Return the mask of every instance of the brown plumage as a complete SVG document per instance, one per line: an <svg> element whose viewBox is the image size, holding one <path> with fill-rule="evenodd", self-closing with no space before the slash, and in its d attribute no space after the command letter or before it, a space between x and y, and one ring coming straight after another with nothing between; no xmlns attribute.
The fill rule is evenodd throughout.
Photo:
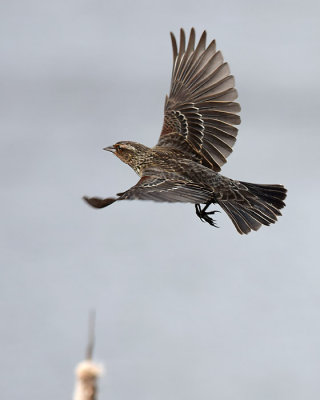
<svg viewBox="0 0 320 400"><path fill-rule="evenodd" d="M170 94L166 97L164 123L158 143L155 147L150 148L138 143L127 141L122 141L104 149L112 152L131 167L141 177L137 184L116 198L83 197L94 208L103 208L119 200L131 199L150 200L161 202L182 202L195 204L197 216L215 227L215 222L210 216L217 211L207 212L209 205L217 203L228 215L240 234L246 234L253 230L257 230L263 225L274 223L281 214L279 210L285 206L286 189L281 185L268 185L254 184L233 180L218 174L229 155L236 140L238 130L234 125L240 124L240 105L234 101L237 97L237 92L234 86L234 79L230 72L228 64L224 62L220 51L216 51L216 45L214 40L206 48L206 31L195 47L195 32L192 28L187 45L184 32L181 28L179 49L174 36L171 32L173 52L173 65ZM199 204L206 204L203 209Z"/></svg>

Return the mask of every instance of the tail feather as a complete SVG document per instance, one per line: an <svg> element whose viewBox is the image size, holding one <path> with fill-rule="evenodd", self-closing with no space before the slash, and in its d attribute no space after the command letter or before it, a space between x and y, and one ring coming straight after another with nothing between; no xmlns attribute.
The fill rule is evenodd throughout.
<svg viewBox="0 0 320 400"><path fill-rule="evenodd" d="M287 190L281 185L269 185L255 184L244 182L239 182L246 186L250 191L250 192L266 202L270 203L278 209L282 209L285 205L283 201L286 197Z"/></svg>
<svg viewBox="0 0 320 400"><path fill-rule="evenodd" d="M277 217L281 215L280 209L282 209L285 205L284 200L286 197L287 190L281 185L269 185L255 184L244 182L240 182L239 190L240 196L236 196L236 198L219 200L218 203L231 219L237 230L241 234L247 234L252 230L257 230L263 225L267 226L277 221Z"/></svg>
<svg viewBox="0 0 320 400"><path fill-rule="evenodd" d="M237 206L231 202L224 202L220 204L222 208L226 211L229 217L230 217L238 232L242 234L243 233L247 234L252 230L257 230L262 225L259 222L248 213L247 213L243 207Z"/></svg>

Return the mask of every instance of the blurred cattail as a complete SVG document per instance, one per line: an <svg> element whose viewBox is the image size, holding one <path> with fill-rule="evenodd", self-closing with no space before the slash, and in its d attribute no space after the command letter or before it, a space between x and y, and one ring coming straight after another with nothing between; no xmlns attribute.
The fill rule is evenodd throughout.
<svg viewBox="0 0 320 400"><path fill-rule="evenodd" d="M103 370L102 366L92 361L92 357L94 345L94 336L95 314L90 312L89 327L89 336L87 349L86 354L86 359L78 364L75 371L76 377L76 383L74 393L73 400L97 400L97 383L98 377L102 374Z"/></svg>
<svg viewBox="0 0 320 400"><path fill-rule="evenodd" d="M96 400L97 388L97 378L102 374L102 368L98 365L90 360L86 360L81 362L77 365L75 373L77 378L74 394L74 400Z"/></svg>

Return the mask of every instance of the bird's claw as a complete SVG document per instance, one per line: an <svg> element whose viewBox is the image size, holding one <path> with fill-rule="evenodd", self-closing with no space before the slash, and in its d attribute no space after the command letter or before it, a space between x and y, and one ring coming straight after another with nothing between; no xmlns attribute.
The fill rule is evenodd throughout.
<svg viewBox="0 0 320 400"><path fill-rule="evenodd" d="M216 221L210 217L209 216L221 211L216 210L208 212L206 212L206 209L210 206L208 205L213 204L210 202L209 204L208 202L202 210L200 204L195 204L196 212L197 216L199 217L202 222L206 222L215 227L218 228L217 224L216 226Z"/></svg>

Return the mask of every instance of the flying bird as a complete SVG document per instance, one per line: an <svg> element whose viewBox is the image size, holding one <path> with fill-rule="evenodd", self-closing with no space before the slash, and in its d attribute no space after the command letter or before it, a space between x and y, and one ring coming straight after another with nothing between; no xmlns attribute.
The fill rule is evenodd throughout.
<svg viewBox="0 0 320 400"><path fill-rule="evenodd" d="M197 45L195 39L195 31L192 27L187 44L184 30L180 29L180 42L178 47L175 36L171 33L173 53L173 64L170 93L165 100L163 127L158 142L153 148L131 141L121 141L104 149L113 153L122 161L130 166L140 177L138 183L126 191L110 198L84 197L87 203L96 208L102 208L121 200L151 200L159 202L178 202L194 204L197 216L203 221L216 226L213 216L218 210L208 211L210 205L217 204L225 211L240 234L247 234L252 230L256 231L263 225L269 225L276 222L281 210L285 205L286 189L280 184L256 184L230 179L219 173L231 152L236 140L238 130L235 126L240 124L240 105L234 101L238 97L234 79L227 64L223 59L221 52L216 50L215 39L206 47L206 31L203 32Z"/></svg>

